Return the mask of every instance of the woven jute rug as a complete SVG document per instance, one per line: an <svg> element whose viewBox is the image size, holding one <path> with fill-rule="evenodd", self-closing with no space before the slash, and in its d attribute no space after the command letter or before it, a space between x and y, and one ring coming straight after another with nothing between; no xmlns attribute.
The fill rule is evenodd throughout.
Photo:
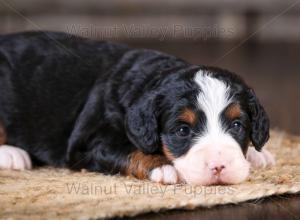
<svg viewBox="0 0 300 220"><path fill-rule="evenodd" d="M131 178L112 176L105 176L98 173L83 172L72 172L67 170L46 168L30 171L0 171L0 218L21 219L86 219L107 218L121 216L131 216L152 211L156 212L175 208L192 209L199 207L210 207L221 204L238 203L249 200L257 199L273 195L286 194L294 194L300 191L300 137L292 136L280 131L272 131L267 147L277 157L277 165L272 168L261 170L253 171L247 181L239 185L223 186L212 186L208 187L184 185L164 185L152 183L148 181L141 181Z"/></svg>

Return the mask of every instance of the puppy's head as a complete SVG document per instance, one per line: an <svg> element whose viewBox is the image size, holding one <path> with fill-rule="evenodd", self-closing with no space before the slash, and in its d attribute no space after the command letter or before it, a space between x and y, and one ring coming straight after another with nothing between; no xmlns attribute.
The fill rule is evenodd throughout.
<svg viewBox="0 0 300 220"><path fill-rule="evenodd" d="M188 183L204 185L217 184L233 184L238 183L246 179L249 173L249 164L245 158L249 143L252 142L256 149L260 150L268 139L269 135L269 120L253 91L237 76L229 72L215 68L202 68L194 72L180 73L167 76L158 83L154 89L149 91L132 105L127 115L126 123L128 135L132 142L145 153L163 152L173 164L183 180Z"/></svg>

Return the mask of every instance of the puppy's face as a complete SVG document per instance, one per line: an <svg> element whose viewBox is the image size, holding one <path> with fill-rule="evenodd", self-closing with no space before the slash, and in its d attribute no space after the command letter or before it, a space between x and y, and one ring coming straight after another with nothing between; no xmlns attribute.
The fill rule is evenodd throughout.
<svg viewBox="0 0 300 220"><path fill-rule="evenodd" d="M152 111L156 121L154 130L149 132L156 132L156 135L144 134L149 144L154 136L155 139L151 146L146 146L146 151L150 149L153 152L159 150L165 154L167 158L171 161L183 180L188 183L204 185L219 184L233 184L241 182L246 179L249 173L249 164L245 158L248 146L251 140L257 149L261 148L268 138L269 123L266 114L253 93L239 78L230 73L223 74L218 72L218 69L211 70L201 70L184 79L185 83L176 87L170 88L168 94L162 93L159 100L155 99L157 103ZM155 143L159 148L151 148ZM144 122L147 123L147 116L145 115Z"/></svg>
<svg viewBox="0 0 300 220"><path fill-rule="evenodd" d="M186 104L181 106L177 104L173 105L169 110L165 112L166 117L163 117L163 127L162 136L163 151L167 157L171 160L181 176L186 182L206 185L220 183L237 183L242 181L248 176L249 170L249 165L244 156L247 150L251 128L250 118L247 112L247 103L240 96L239 92L244 91L237 91L228 84L220 79L198 72L193 80L198 88L198 90L186 97L182 97L177 100L179 103L185 100Z"/></svg>

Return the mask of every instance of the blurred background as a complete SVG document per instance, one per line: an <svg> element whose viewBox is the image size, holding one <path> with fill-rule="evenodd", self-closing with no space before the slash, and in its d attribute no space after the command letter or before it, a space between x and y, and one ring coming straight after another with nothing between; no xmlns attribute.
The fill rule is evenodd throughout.
<svg viewBox="0 0 300 220"><path fill-rule="evenodd" d="M270 116L272 127L282 129L295 134L300 134L300 4L300 0L251 0L247 1L235 0L218 1L214 0L109 0L105 1L101 0L0 0L0 34L29 30L51 30L62 31L96 39L124 42L134 47L142 47L155 49L175 55L195 64L213 65L228 69L241 75L255 90Z"/></svg>

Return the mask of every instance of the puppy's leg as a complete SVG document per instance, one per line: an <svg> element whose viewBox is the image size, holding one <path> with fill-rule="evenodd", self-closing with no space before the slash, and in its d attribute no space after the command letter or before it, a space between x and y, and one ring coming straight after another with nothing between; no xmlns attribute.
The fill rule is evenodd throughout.
<svg viewBox="0 0 300 220"><path fill-rule="evenodd" d="M275 161L274 157L268 150L264 149L263 148L260 152L254 149L256 148L253 147L249 147L246 157L247 159L250 163L253 168L262 168L269 167L275 165Z"/></svg>
<svg viewBox="0 0 300 220"><path fill-rule="evenodd" d="M27 152L19 148L13 146L5 145L6 141L6 134L4 128L0 122L0 169L14 169L18 170L31 169L31 167L32 167L30 158Z"/></svg>
<svg viewBox="0 0 300 220"><path fill-rule="evenodd" d="M127 169L126 174L129 175L133 176L140 179L150 179L151 181L158 182L166 184L171 184L178 183L179 181L179 177L177 171L163 155L148 155L143 153L139 151L135 151L137 152L133 152L130 156L130 160Z"/></svg>

